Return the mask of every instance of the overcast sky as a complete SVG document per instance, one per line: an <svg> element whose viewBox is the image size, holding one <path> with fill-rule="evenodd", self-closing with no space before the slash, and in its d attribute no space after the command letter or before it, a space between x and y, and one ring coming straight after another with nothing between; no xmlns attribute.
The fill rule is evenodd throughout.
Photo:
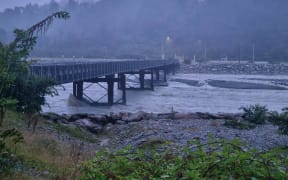
<svg viewBox="0 0 288 180"><path fill-rule="evenodd" d="M2 11L7 8L12 8L16 6L24 6L29 3L36 3L41 4L50 2L50 0L0 0L0 11Z"/></svg>
<svg viewBox="0 0 288 180"><path fill-rule="evenodd" d="M48 3L52 0L0 0L0 12L7 8L14 8L16 6L24 6L29 3L34 3L43 4ZM96 0L76 0L80 2L93 1L98 1ZM54 0L57 1L68 1L66 0Z"/></svg>

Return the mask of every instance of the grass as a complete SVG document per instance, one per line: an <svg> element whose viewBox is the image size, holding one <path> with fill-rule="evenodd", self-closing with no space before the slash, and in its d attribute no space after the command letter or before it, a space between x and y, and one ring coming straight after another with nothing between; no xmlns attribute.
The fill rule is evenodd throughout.
<svg viewBox="0 0 288 180"><path fill-rule="evenodd" d="M8 112L3 125L0 129L8 129L12 127L17 128L22 134L24 138L24 142L17 145L10 144L11 149L15 151L21 170L2 178L0 174L0 179L64 179L73 179L80 176L79 168L79 164L93 156L95 152L90 150L84 151L82 148L82 144L77 144L78 141L66 142L57 138L57 133L51 133L48 131L42 131L40 127L32 134L32 129L28 129L24 119L19 114ZM62 132L66 133L72 137L78 138L87 142L92 142L92 136L83 130L68 128L64 126L53 126L49 125L53 128L57 129L61 134ZM42 122L37 126L50 126Z"/></svg>
<svg viewBox="0 0 288 180"><path fill-rule="evenodd" d="M91 133L88 132L82 128L78 126L74 126L59 124L53 124L53 127L60 132L65 133L71 136L72 137L88 142L93 143L97 142Z"/></svg>

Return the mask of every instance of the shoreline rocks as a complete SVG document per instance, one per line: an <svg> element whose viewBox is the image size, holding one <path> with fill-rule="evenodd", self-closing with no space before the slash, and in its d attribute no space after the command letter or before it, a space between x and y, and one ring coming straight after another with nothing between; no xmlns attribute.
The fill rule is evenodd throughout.
<svg viewBox="0 0 288 180"><path fill-rule="evenodd" d="M253 63L255 64L249 63L200 63L198 64L181 64L180 68L180 72L191 74L189 73L194 73L221 74L230 74L261 75L288 75L288 65L286 64L259 64Z"/></svg>
<svg viewBox="0 0 288 180"><path fill-rule="evenodd" d="M210 113L203 113L199 112L191 113L172 112L166 113L149 113L142 111L132 113L130 112L125 112L105 114L80 114L66 115L68 114L59 115L52 113L43 113L41 117L51 123L63 123L63 125L72 127L79 126L91 133L96 142L91 144L92 143L84 142L85 146L90 147L95 150L103 148L107 148L113 150L122 148L127 146L138 147L142 146L144 144L154 143L155 139L158 142L169 142L172 148L177 146L182 147L187 146L191 140L196 139L203 143L207 142L211 135L216 139L220 138L229 139L239 138L249 146L264 151L275 147L288 145L288 136L283 135L278 133L278 127L273 125L269 122L263 125L260 125L253 129L235 129L224 126L225 120L243 120L243 113L218 113L214 114ZM270 117L268 113L266 117ZM77 116L81 119L76 119Z"/></svg>

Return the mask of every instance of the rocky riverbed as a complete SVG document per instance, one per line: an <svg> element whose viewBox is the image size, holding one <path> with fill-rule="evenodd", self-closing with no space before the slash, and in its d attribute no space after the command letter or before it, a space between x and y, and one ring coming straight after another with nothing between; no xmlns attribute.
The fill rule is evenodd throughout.
<svg viewBox="0 0 288 180"><path fill-rule="evenodd" d="M261 150L266 150L275 147L288 145L288 136L282 135L278 133L277 127L269 123L262 125L258 125L255 129L245 130L241 130L229 128L223 125L226 120L235 119L242 120L242 114L224 113L210 114L212 113L180 113L174 112L157 114L140 111L135 113L123 112L115 114L103 115L88 114L84 113L71 115L60 115L52 113L46 113L41 115L47 122L71 128L76 126L81 127L86 131L90 133L94 142L81 142L84 149L89 149L95 151L108 148L112 150L122 148L129 145L135 147L148 146L161 146L168 143L170 147L182 146L186 146L189 141L194 140L199 140L203 143L207 141L210 135L216 139L218 138L231 139L238 138L245 142L251 147ZM60 138L65 142L70 141L74 143L79 141L62 134Z"/></svg>
<svg viewBox="0 0 288 180"><path fill-rule="evenodd" d="M288 65L286 64L270 64L266 63L262 64L248 63L201 63L197 64L193 64L189 65L185 64L182 64L180 68L180 72L185 73L196 73L215 74L232 74L259 75L287 75L288 73Z"/></svg>

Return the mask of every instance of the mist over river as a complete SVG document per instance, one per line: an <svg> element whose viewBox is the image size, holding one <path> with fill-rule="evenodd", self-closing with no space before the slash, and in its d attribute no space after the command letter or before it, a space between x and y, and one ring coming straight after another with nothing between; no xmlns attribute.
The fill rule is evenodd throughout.
<svg viewBox="0 0 288 180"><path fill-rule="evenodd" d="M89 113L93 114L126 111L133 112L137 111L156 112L171 112L172 109L179 112L208 112L212 113L223 112L240 112L239 107L254 104L266 105L271 110L275 110L279 111L284 107L288 107L288 92L287 88L288 76L286 75L273 76L257 75L235 75L189 74L177 74L174 76L169 76L168 87L156 86L154 91L145 90L143 91L136 91L130 90L126 91L127 97L127 105L99 106L92 106L75 100L71 95L73 91L72 83L63 85L65 90L61 87L57 87L60 96L46 97L49 106L43 106L43 112L50 112L71 114L78 113ZM84 92L95 101L106 93L101 87L94 84ZM120 98L122 92L118 90L115 83L115 100ZM91 84L85 83L84 87L88 86ZM105 96L103 100L108 99Z"/></svg>

